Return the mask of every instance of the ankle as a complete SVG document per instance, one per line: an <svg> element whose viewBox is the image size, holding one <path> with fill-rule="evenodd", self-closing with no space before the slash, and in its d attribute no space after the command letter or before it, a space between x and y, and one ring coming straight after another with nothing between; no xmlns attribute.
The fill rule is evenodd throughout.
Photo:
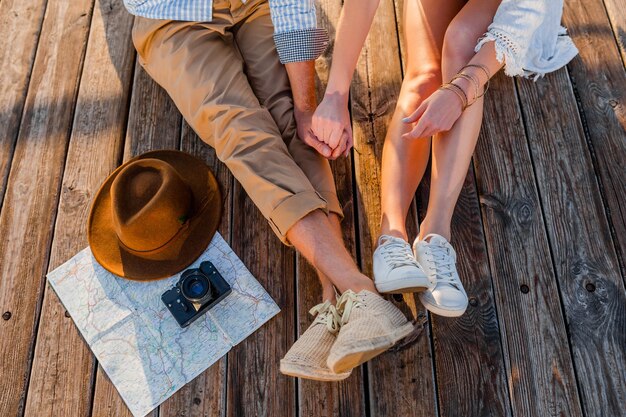
<svg viewBox="0 0 626 417"><path fill-rule="evenodd" d="M432 224L424 222L420 226L418 237L421 241L422 239L430 234L436 234L442 236L447 240L450 241L451 235L450 225L438 224Z"/></svg>
<svg viewBox="0 0 626 417"><path fill-rule="evenodd" d="M387 227L383 226L379 235L379 237L383 235L393 236L394 237L402 239L406 241L408 241L408 235L405 228L393 227Z"/></svg>
<svg viewBox="0 0 626 417"><path fill-rule="evenodd" d="M338 290L342 293L348 290L351 290L357 293L363 290L366 290L375 293L377 293L374 282L365 275L360 274L355 276L341 280L341 282L338 287Z"/></svg>
<svg viewBox="0 0 626 417"><path fill-rule="evenodd" d="M329 301L333 304L337 303L336 302L336 294L335 289L332 285L330 288L324 287L323 286L322 293L322 302Z"/></svg>

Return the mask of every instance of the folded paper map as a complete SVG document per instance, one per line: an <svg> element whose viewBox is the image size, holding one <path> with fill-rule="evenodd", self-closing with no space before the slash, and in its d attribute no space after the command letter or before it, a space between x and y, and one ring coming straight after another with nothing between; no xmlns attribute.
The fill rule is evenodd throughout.
<svg viewBox="0 0 626 417"><path fill-rule="evenodd" d="M185 329L181 328L161 300L161 294L178 282L179 275L158 281L136 282L120 278L108 272L95 261L88 247L48 275L48 280L106 373L134 416L144 416L222 357L235 345L239 343L279 312L278 306L217 232L208 248L190 268L197 268L202 261L211 261L232 288L232 293Z"/></svg>

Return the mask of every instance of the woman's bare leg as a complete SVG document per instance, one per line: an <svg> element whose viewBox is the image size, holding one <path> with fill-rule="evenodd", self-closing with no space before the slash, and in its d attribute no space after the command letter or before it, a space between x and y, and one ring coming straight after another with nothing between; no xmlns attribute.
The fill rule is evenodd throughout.
<svg viewBox="0 0 626 417"><path fill-rule="evenodd" d="M479 98L472 106L467 108L449 131L437 135L433 138L432 153L432 169L430 193L427 213L420 227L420 239L433 232L450 240L450 225L455 206L462 188L481 127L483 114L483 99ZM474 47L491 22L500 3L500 0L470 0L450 23L445 35L442 58L442 77L447 82L475 56Z"/></svg>
<svg viewBox="0 0 626 417"><path fill-rule="evenodd" d="M394 236L408 240L405 225L407 215L412 199L425 171L430 154L430 138L418 140L405 140L400 137L412 127L400 120L413 112L421 103L426 98L441 85L441 52L446 29L465 2L461 0L453 0L442 2L435 0L405 0L403 17L405 42L407 46L407 64L404 78L397 105L388 129L383 150L381 187L382 213L381 233Z"/></svg>

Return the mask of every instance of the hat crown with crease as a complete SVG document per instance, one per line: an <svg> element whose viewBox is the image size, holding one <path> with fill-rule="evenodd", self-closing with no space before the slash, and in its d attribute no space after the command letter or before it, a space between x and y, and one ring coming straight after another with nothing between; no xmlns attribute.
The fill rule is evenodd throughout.
<svg viewBox="0 0 626 417"><path fill-rule="evenodd" d="M135 161L124 168L117 176L111 185L111 192L112 214L115 231L119 239L128 249L138 252L148 252L156 250L168 244L184 226L191 215L193 199L190 189L173 167L166 162L155 159L150 158Z"/></svg>
<svg viewBox="0 0 626 417"><path fill-rule="evenodd" d="M207 165L201 160L187 153L173 150L158 150L142 154L125 163L108 176L94 197L87 223L87 236L93 257L104 268L117 276L142 281L164 278L177 274L196 260L204 251L212 239L219 225L222 208L222 199L218 183Z"/></svg>

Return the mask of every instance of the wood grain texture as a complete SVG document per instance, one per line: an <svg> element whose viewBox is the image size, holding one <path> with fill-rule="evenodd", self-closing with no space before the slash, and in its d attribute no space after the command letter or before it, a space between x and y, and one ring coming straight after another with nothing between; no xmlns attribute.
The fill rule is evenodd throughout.
<svg viewBox="0 0 626 417"><path fill-rule="evenodd" d="M44 289L44 274L86 244L81 229L94 188L121 160L151 149L181 147L207 161L229 190L234 212L221 228L233 234L235 250L284 309L278 317L162 405L152 416L403 416L511 415L516 416L623 416L625 367L626 204L623 165L626 156L624 0L566 0L563 20L581 53L567 69L535 85L521 83L518 91L526 119L527 139L513 81L500 75L491 85L483 130L474 161L484 232L482 237L470 169L453 222L453 240L459 254L459 269L474 305L459 321L433 317L432 329L405 350L388 353L366 365L343 384L323 384L282 377L278 372L278 361L309 322L305 310L318 301L319 288L312 269L279 243L260 214L207 147L184 124L167 95L140 69L122 58L133 47L122 41L128 18L109 0L97 0L91 29L92 0L61 1L33 0L0 0L0 171L0 313L11 312L0 324L0 350L0 415L130 416L127 408L86 347L50 289ZM357 142L352 173L346 160L333 165L345 213L344 236L352 253L359 253L365 272L371 274L371 255L378 230L380 161L383 137L400 87L403 41L397 37L402 0L383 0L372 35L361 57L352 90L352 111ZM333 36L341 0L321 0L318 18ZM499 330L510 397L506 399L494 334ZM425 313L414 296L397 305L414 316ZM320 81L327 77L330 50L317 63ZM123 98L132 95L124 146ZM408 226L415 235L417 216L413 206ZM418 205L424 209L428 189L418 191ZM134 80L122 88L119 83L135 71ZM351 175L357 183L354 195L349 187ZM80 73L86 44L85 69ZM494 312L501 326L495 329Z"/></svg>
<svg viewBox="0 0 626 417"><path fill-rule="evenodd" d="M560 304L558 286L554 276L547 237L527 146L520 111L516 101L513 80L500 73L492 81L485 107L485 117L474 160L484 222L485 233L507 368L512 409L515 416L582 416L573 368Z"/></svg>
<svg viewBox="0 0 626 417"><path fill-rule="evenodd" d="M158 86L136 62L135 72L125 144L124 161L150 150L165 149L179 149L182 117L165 91ZM92 410L92 415L97 417L116 416L132 416L113 385L99 365L97 372ZM157 417L157 409L150 414Z"/></svg>
<svg viewBox="0 0 626 417"><path fill-rule="evenodd" d="M470 165L452 220L452 242L457 254L457 269L469 298L469 305L463 316L451 319L431 314L440 416L510 416L511 412L504 359L494 293L473 169ZM429 187L428 175L419 188L421 220L426 215Z"/></svg>
<svg viewBox="0 0 626 417"><path fill-rule="evenodd" d="M59 189L63 172L67 145L72 122L72 114L89 26L92 0L62 3L52 2L47 9L42 30L42 38L34 65L12 163L0 218L0 304L0 310L11 314L11 318L0 323L0 363L3 393L0 397L0 416L14 416L23 411L25 392L28 383L36 325L40 309L59 195ZM72 44L74 48L62 48L66 44Z"/></svg>
<svg viewBox="0 0 626 417"><path fill-rule="evenodd" d="M295 379L279 373L279 361L295 341L294 333L295 325L295 252L283 245L271 230L267 222L246 194L240 184L236 181L233 194L233 212L232 247L234 251L281 308L281 312L253 334L231 350L228 356L227 416L233 417L246 416L270 417L277 416L292 417L296 416Z"/></svg>
<svg viewBox="0 0 626 417"><path fill-rule="evenodd" d="M301 417L315 416L324 417L336 416L345 417L366 415L366 408L362 367L353 370L351 377L339 383L327 383L303 379L298 380L298 412ZM297 254L297 319L296 337L305 331L310 325L313 319L308 313L309 309L321 301L321 287L315 270L303 257ZM356 244L354 216L352 171L350 158L341 158L331 163L339 198L345 215L342 225L343 238L352 254L356 259ZM335 28L341 8L341 0L327 0L318 3L318 13L320 25L328 30L331 39L334 38ZM318 98L322 99L329 73L332 51L332 46L316 61Z"/></svg>
<svg viewBox="0 0 626 417"><path fill-rule="evenodd" d="M603 206L591 159L577 112L576 103L566 71L559 71L536 83L520 82L521 100L532 157L555 269L567 322L584 412L588 416L626 416L626 371L617 364L626 364L626 295Z"/></svg>
<svg viewBox="0 0 626 417"><path fill-rule="evenodd" d="M565 3L564 21L581 54L568 65L575 95L580 107L584 131L590 146L593 165L600 180L601 193L607 207L608 219L617 250L623 277L626 277L626 201L624 194L626 187L626 175L624 175L624 162L626 158L626 75L624 67L624 42L626 35L624 28L626 18L624 12L626 4L617 0L606 0L607 8L616 28L622 55L616 45L605 10L601 2L574 0Z"/></svg>
<svg viewBox="0 0 626 417"><path fill-rule="evenodd" d="M134 60L134 53L128 41L133 20L127 13L120 0L97 0L93 17L83 71L87 76L82 77L77 99L75 115L62 185L51 255L48 270L52 271L87 245L85 227L91 202L101 183L118 164L125 133L129 90ZM91 402L91 383L95 368L92 354L70 318L64 315L65 310L49 285L46 286L27 399L25 416L84 416L90 414Z"/></svg>
<svg viewBox="0 0 626 417"><path fill-rule="evenodd" d="M161 405L159 412L159 417L176 417L180 416L193 417L216 417L225 415L226 395L226 383L227 359L224 357L176 393ZM223 198L223 212L221 222L218 231L230 245L231 242L232 220L232 199L233 177L224 164L218 160L213 149L204 143L193 131L187 123L183 122L182 131L181 150L189 153L203 160L211 169L220 185Z"/></svg>
<svg viewBox="0 0 626 417"><path fill-rule="evenodd" d="M394 110L402 78L400 55L396 38L389 40L389 34L395 33L396 27L393 0L382 0L369 35L359 59L351 91L351 99L355 148L354 153L361 263L362 271L372 277L372 255L380 228L380 162L386 129ZM430 342L425 332L416 343L398 352L387 352L367 364L369 380L369 396L372 416L436 416L436 403ZM416 296L410 295L397 304L410 318L417 318L419 313L424 314Z"/></svg>
<svg viewBox="0 0 626 417"><path fill-rule="evenodd" d="M7 0L0 3L0 37L4 46L0 49L0 102L0 166L0 206L2 205L7 179L27 93L30 77L46 7L46 0Z"/></svg>
<svg viewBox="0 0 626 417"><path fill-rule="evenodd" d="M626 63L626 17L624 13L624 8L626 5L623 0L604 0L604 5L614 32L613 34L621 53L622 61ZM578 4L574 3L572 4L574 7ZM607 26L602 23L603 28Z"/></svg>

